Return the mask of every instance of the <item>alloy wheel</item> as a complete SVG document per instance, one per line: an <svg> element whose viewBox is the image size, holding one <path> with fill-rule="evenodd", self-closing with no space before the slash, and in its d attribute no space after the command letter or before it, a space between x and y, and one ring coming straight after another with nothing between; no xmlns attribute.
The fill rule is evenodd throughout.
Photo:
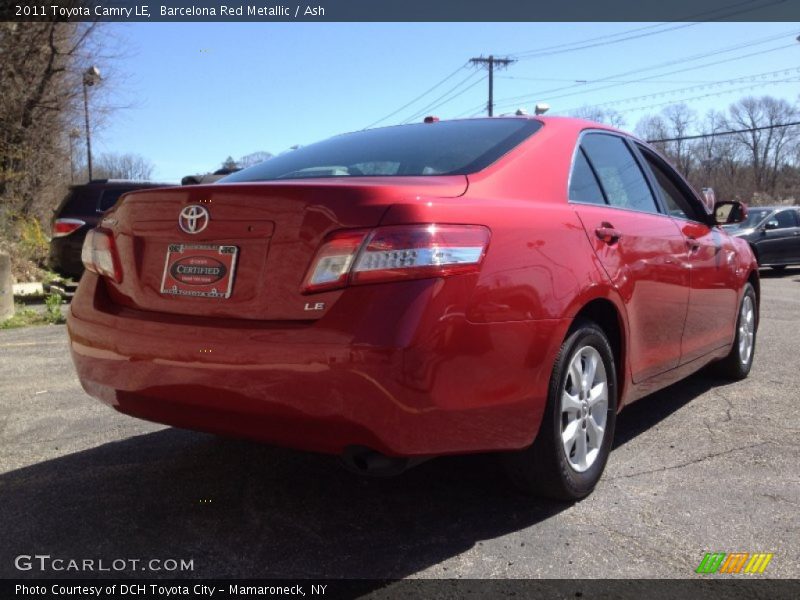
<svg viewBox="0 0 800 600"><path fill-rule="evenodd" d="M584 346L576 351L571 358L561 395L561 439L566 457L571 467L578 472L583 472L590 468L599 456L606 428L608 404L608 380L605 366L598 350L591 346Z"/></svg>

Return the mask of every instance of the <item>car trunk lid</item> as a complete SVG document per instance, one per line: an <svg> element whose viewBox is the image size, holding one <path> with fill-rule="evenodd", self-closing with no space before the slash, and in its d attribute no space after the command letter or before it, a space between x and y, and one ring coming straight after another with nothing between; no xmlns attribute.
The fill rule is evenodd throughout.
<svg viewBox="0 0 800 600"><path fill-rule="evenodd" d="M107 282L111 296L117 303L127 307L169 313L213 317L269 320L314 319L324 315L342 291L314 294L312 299L300 292L304 276L320 244L327 234L338 229L375 227L392 203L458 196L466 192L467 182L464 176L440 177L345 178L308 181L221 184L136 191L103 219L100 226L112 230L120 257L123 276L121 283ZM163 293L168 252L177 245L236 247L236 255L230 297L199 297ZM182 230L178 216L191 205L207 210L208 221L193 234Z"/></svg>

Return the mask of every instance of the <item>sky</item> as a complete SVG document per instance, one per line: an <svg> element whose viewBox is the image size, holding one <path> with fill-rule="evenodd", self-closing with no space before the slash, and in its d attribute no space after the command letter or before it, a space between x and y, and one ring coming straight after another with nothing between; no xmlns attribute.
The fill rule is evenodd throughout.
<svg viewBox="0 0 800 600"><path fill-rule="evenodd" d="M684 101L701 116L711 109L722 110L743 96L769 94L795 103L800 96L800 23L192 23L108 23L105 31L121 55L111 65L105 96L121 106L93 135L93 152L136 153L155 164L152 180L177 183L184 175L214 171L229 156L236 158L258 151L277 152L376 124L391 125L433 114L443 119L484 114L488 87L485 70L467 65L469 58L488 55L517 57L518 61L495 73L495 114L533 108L537 102L549 103L551 114L566 114L588 104L619 110L631 132L642 115L658 113L667 104ZM406 109L396 110L422 95Z"/></svg>

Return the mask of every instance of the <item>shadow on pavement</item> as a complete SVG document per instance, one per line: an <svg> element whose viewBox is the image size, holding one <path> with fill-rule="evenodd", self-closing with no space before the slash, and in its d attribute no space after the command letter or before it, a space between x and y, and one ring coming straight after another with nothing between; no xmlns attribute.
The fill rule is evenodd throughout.
<svg viewBox="0 0 800 600"><path fill-rule="evenodd" d="M613 448L617 448L625 444L643 432L651 428L687 404L717 385L727 383L716 378L709 372L710 368L705 368L689 377L655 393L640 399L627 407L618 415Z"/></svg>
<svg viewBox="0 0 800 600"><path fill-rule="evenodd" d="M762 279L781 279L800 275L800 267L789 266L783 269L777 270L770 268L761 268L759 271L759 277Z"/></svg>
<svg viewBox="0 0 800 600"><path fill-rule="evenodd" d="M4 529L0 541L0 577L81 577L81 572L17 572L12 562L18 554L46 554L67 559L170 558L195 560L193 573L162 573L166 576L226 577L397 578L411 575L464 552L483 540L518 531L548 519L569 506L523 497L512 490L491 455L440 458L423 464L393 479L364 478L342 470L331 457L280 449L176 429L167 429L107 444L0 475L0 519ZM698 374L627 408L619 417L615 446L622 446L710 388L715 381ZM161 573L147 572L140 575L157 578Z"/></svg>
<svg viewBox="0 0 800 600"><path fill-rule="evenodd" d="M284 450L174 429L168 429L119 441L0 475L0 522L4 523L0 544L0 577L81 577L81 573L22 573L13 568L14 557L20 554L47 554L68 559L161 558L194 559L195 573L167 573L163 576L230 577L404 577L468 550L479 541L522 529L552 516L567 506L526 498L511 491L491 456L449 457L431 461L392 479L363 478L344 471L329 457Z"/></svg>

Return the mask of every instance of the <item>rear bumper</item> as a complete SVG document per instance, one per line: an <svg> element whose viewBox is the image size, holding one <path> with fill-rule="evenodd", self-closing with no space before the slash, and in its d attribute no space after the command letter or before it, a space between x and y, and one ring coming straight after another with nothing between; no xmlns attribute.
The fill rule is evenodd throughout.
<svg viewBox="0 0 800 600"><path fill-rule="evenodd" d="M406 282L382 286L393 302L364 304L357 325L336 315L353 315L352 310L335 311L316 321L265 322L176 316L124 308L111 304L102 281L87 271L71 305L68 324L72 357L84 390L123 413L168 425L249 438L284 446L340 454L349 446L364 446L393 456L416 456L514 449L530 444L538 430L544 407L551 367L569 322L558 320L473 324L456 312L453 316L431 315L437 304L418 301L432 291L435 281ZM338 302L359 304L358 290L350 289ZM409 302L397 302L405 293Z"/></svg>
<svg viewBox="0 0 800 600"><path fill-rule="evenodd" d="M69 235L63 237L53 238L50 243L50 247L48 263L51 269L60 275L73 278L77 280L82 275L84 268L81 259L81 252L83 243L89 228L85 227Z"/></svg>

